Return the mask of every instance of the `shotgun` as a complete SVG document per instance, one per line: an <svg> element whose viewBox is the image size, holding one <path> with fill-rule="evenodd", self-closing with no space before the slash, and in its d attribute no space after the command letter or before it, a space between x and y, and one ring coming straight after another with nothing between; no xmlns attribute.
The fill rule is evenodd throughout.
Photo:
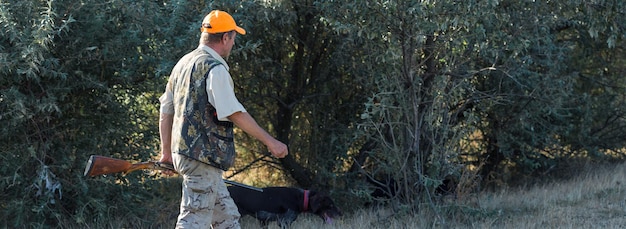
<svg viewBox="0 0 626 229"><path fill-rule="evenodd" d="M158 162L156 161L149 161L145 162L133 163L125 160L102 156L96 155L91 155L88 161L84 172L84 176L94 176L121 172L125 174L138 170L170 170L174 171L174 168L172 164ZM261 192L263 192L263 189L259 188L228 180L224 179L223 181L228 184L242 187Z"/></svg>

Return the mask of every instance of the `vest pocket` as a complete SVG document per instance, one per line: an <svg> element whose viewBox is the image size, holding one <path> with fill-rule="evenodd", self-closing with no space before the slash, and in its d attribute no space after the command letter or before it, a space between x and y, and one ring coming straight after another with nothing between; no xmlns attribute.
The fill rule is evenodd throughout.
<svg viewBox="0 0 626 229"><path fill-rule="evenodd" d="M210 144L213 158L212 157L213 162L217 164L219 168L223 170L227 170L232 165L234 161L235 153L234 141L233 137L223 136L218 134L214 132L210 132L209 139L209 144Z"/></svg>
<svg viewBox="0 0 626 229"><path fill-rule="evenodd" d="M211 132L211 135L215 138L219 139L220 141L229 142L234 142L233 137L229 137L220 135L214 132Z"/></svg>

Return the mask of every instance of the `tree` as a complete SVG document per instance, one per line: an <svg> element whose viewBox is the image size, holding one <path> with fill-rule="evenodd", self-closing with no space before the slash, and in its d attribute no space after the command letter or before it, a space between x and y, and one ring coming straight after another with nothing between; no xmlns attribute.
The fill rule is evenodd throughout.
<svg viewBox="0 0 626 229"><path fill-rule="evenodd" d="M152 38L162 21L145 16L159 11L159 5L155 3L128 1L110 1L105 4L95 1L5 1L0 7L0 51L2 49L0 87L0 120L3 126L0 136L2 146L0 156L7 163L1 169L0 185L5 203L1 205L5 226L14 227L28 222L44 225L57 225L69 216L78 223L106 220L110 203L124 202L130 205L119 205L119 210L129 215L149 213L132 210L132 200L144 200L154 195L144 190L139 182L145 175L139 173L124 177L110 177L94 181L84 177L82 172L89 156L93 154L105 155L130 160L145 160L156 153L156 112L154 104L158 95L154 86L162 84L152 75L159 70L160 58L170 50L161 50L164 41Z"/></svg>
<svg viewBox="0 0 626 229"><path fill-rule="evenodd" d="M366 74L362 80L375 88L361 116L360 128L370 140L363 141L367 149L354 156L374 177L381 176L397 184L398 189L390 191L390 195L398 194L397 199L404 203L414 204L431 199L430 195L448 173L459 172L454 159L460 155L460 141L472 132L472 121L476 118L467 110L471 109L473 92L471 82L472 77L484 67L472 65L465 56L473 51L474 45L469 39L473 36L471 26L484 12L486 6L478 3L441 3L413 1L405 2L386 1L382 2L362 2L342 5L340 9L347 19L337 18L341 23L346 23L349 36L361 49L375 51L361 53L357 62ZM481 11L472 11L480 7Z"/></svg>
<svg viewBox="0 0 626 229"><path fill-rule="evenodd" d="M344 4L340 10L349 20L336 19L347 24L352 38L361 41L360 46L367 50L387 50L377 55L364 55L359 67L368 68L377 91L366 105L362 127L378 143L376 149L361 151L367 157L355 156L371 166L374 173L390 174L404 189L396 191L404 194L403 201L412 202L416 193L422 193L428 200L430 192L413 192L417 190L433 191L447 173L458 176L465 170L457 165L472 164L479 169L483 178L497 180L512 176L534 176L538 170L544 172L556 165L555 154L563 152L572 157L582 151L567 151L575 142L562 139L582 136L573 134L590 126L572 126L582 120L598 120L588 111L575 106L584 96L576 93L578 75L566 67L572 50L571 43L559 41L559 28L581 9L612 9L612 13L600 17L594 10L574 23L585 31L605 31L611 35L601 36L598 42L606 42L610 46L623 38L622 29L610 19L624 13L619 2L590 4L577 1L559 2L530 2L494 1L478 2L381 1ZM623 126L623 118L613 113L607 120ZM611 138L624 139L615 130L611 132ZM581 150L588 151L599 146L591 143Z"/></svg>
<svg viewBox="0 0 626 229"><path fill-rule="evenodd" d="M478 152L479 163L483 165L482 176L488 179L510 181L513 176L518 181L523 181L522 177L531 177L549 173L558 166L558 162L584 155L598 155L605 150L603 141L593 140L594 134L587 131L597 129L591 122L601 122L606 119L593 113L608 108L601 105L591 108L581 104L596 104L592 101L606 96L615 98L615 94L609 91L591 97L577 89L582 81L587 81L578 73L586 71L579 61L599 61L592 56L576 55L587 46L606 42L602 52L613 52L611 46L617 36L624 29L603 18L615 18L615 14L624 14L617 2L593 3L574 1L565 2L529 2L523 3L501 2L494 13L494 17L499 19L484 22L486 33L492 35L482 45L489 52L481 52L474 58L486 65L492 62L495 69L499 69L477 79L477 90L485 92L493 91L494 99L484 100L476 106L476 110L483 121L478 125L482 136L483 152ZM613 115L610 126L622 126L625 120ZM594 39L587 35L589 30L593 36L594 31L605 31L609 34ZM597 133L607 133L611 138L624 139L622 135L614 131L609 134L603 130ZM623 100L619 99L609 106L621 110L623 106ZM602 16L596 12L598 6L616 11L608 10L606 15ZM623 87L623 82L612 86ZM612 145L616 150L622 146ZM611 32L606 26L613 27ZM529 21L528 15L534 15ZM508 39L497 39L504 36Z"/></svg>
<svg viewBox="0 0 626 229"><path fill-rule="evenodd" d="M284 171L295 185L307 188L328 185L327 178L333 177L332 171L341 170L349 148L351 139L354 135L351 131L357 118L355 110L359 110L365 97L363 93L367 88L358 85L358 73L349 71L353 60L350 55L361 50L340 49L346 42L343 34L333 31L333 27L327 19L335 4L320 2L298 1L278 1L270 3L258 2L246 2L244 6L235 10L248 34L239 39L246 41L235 53L236 63L232 70L240 87L237 92L251 114L258 115L258 119L282 141L288 143L291 152L286 158L278 160L266 160L263 153L264 147L251 144L256 142L243 136L239 141L245 144L239 152L244 162L241 168L260 167L273 167L278 171Z"/></svg>

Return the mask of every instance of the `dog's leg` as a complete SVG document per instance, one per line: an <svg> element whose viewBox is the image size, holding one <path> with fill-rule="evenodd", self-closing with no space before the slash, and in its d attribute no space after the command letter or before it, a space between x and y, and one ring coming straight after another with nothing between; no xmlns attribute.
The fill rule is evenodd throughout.
<svg viewBox="0 0 626 229"><path fill-rule="evenodd" d="M277 221L281 229L288 229L292 223L296 220L299 213L291 209L287 209L287 211L278 218Z"/></svg>
<svg viewBox="0 0 626 229"><path fill-rule="evenodd" d="M288 229L290 225L290 223L289 222L285 222L285 221L280 220L279 219L278 224L281 229Z"/></svg>
<svg viewBox="0 0 626 229"><path fill-rule="evenodd" d="M269 227L269 221L263 220L261 220L259 221L262 229L268 229Z"/></svg>

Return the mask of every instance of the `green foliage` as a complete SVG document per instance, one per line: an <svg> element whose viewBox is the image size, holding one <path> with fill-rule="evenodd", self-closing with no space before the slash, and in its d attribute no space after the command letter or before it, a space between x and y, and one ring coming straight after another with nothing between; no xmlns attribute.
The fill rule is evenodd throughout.
<svg viewBox="0 0 626 229"><path fill-rule="evenodd" d="M305 187L317 187L329 185L330 181L336 177L335 172L343 171L354 134L355 121L358 117L355 111L361 109L368 88L361 85L361 72L354 72L352 66L355 60L352 54L363 52L341 34L333 30L334 25L328 20L336 5L332 3L299 1L289 2L280 1L270 2L257 2L247 1L240 7L228 6L240 19L241 25L249 32L244 36L240 36L238 42L243 43L233 54L229 63L234 63L231 67L239 98L250 113L279 139L289 144L291 160L281 160L279 171L283 170L297 185ZM244 134L236 136L241 144L239 168L248 166L259 159L258 152L263 152L266 148ZM273 168L275 163L258 163L260 167ZM285 179L281 177L277 181Z"/></svg>
<svg viewBox="0 0 626 229"><path fill-rule="evenodd" d="M347 19L345 24L336 23L349 31L348 39L363 41L360 45L364 50L383 50L380 55L364 55L359 67L366 68L371 75L367 82L373 83L376 88L363 114L362 130L379 142L377 149L370 153L370 171L375 174L390 174L409 190L432 190L439 184L431 180L442 179L447 173L458 177L462 170L457 165L472 164L481 170L482 179L512 181L547 173L565 159L579 155L597 155L609 149L620 151L624 144L613 144L608 148L600 147L606 140L585 139L589 125L574 125L584 120L608 120L612 128L605 128L596 135L607 137L624 140L624 136L615 131L624 125L624 116L611 112L609 117L599 118L596 109L577 106L582 104L599 105L588 100L590 94L578 94L575 89L580 82L579 70L573 71L564 63L574 63L572 54L582 49L560 39L565 31L571 37L586 37L581 31L605 31L594 43L603 43L613 36L622 39L624 28L613 23L597 23L603 20L595 12L596 7L613 10L608 15L623 14L623 8L612 8L622 3L612 2L587 4L576 1L560 2L524 2L500 1L466 2L441 2L419 1L401 2L387 1L346 4L340 10ZM612 102L617 113L623 109L623 90L614 94L602 94L608 98L619 98ZM610 87L624 89L624 83L611 79ZM568 27L562 27L564 22L573 23L578 31L570 31ZM411 191L403 197L410 202L415 194ZM584 16L574 13L577 9L587 12ZM620 58L614 58L614 64L621 66ZM604 49L613 53L610 43ZM589 57L575 56L580 60Z"/></svg>
<svg viewBox="0 0 626 229"><path fill-rule="evenodd" d="M600 18L593 12L595 7L600 6L611 8L613 3L600 3L594 6L574 1L567 2L540 2L515 4L503 2L493 13L500 23L484 28L489 37L479 45L488 52L479 52L475 58L481 66L492 66L495 70L476 75L476 89L490 95L494 99L483 99L476 108L477 114L483 119L479 126L483 137L481 152L477 152L478 163L483 165L483 177L489 179L509 179L515 176L517 181L523 181L525 177L533 177L539 174L545 174L567 158L585 155L596 158L602 155L607 148L618 149L624 146L613 145L606 148L602 146L608 139L601 139L600 134L587 132L600 123L577 125L590 120L606 120L593 113L600 110L586 108L585 106L595 104L594 100L607 96L615 98L624 97L622 92L594 96L590 97L576 89L581 83L591 87L604 86L593 83L589 84L579 73L584 70L578 68L576 61L598 61L598 58L575 54L591 44L597 45L605 42L604 38L592 39L587 35L587 31L598 30L615 35L601 27L608 26L620 31L625 31L610 24L596 23ZM616 127L623 126L625 120L613 114L609 125ZM623 106L623 99L616 99L612 107L620 111ZM623 82L610 80L611 87L624 88ZM606 52L621 52L600 44ZM624 139L623 135L613 131L612 137ZM609 15L623 11L616 8ZM527 20L529 15L533 15L534 20ZM587 12L582 16L579 11ZM614 64L622 65L617 60Z"/></svg>
<svg viewBox="0 0 626 229"><path fill-rule="evenodd" d="M115 203L134 203L130 199L150 198L149 193L127 190L144 185L137 183L144 175L136 174L115 179L128 184L128 189L99 179L91 180L82 175L88 156L95 154L130 160L145 160L154 155L156 145L155 104L158 94L155 86L161 86L161 79L153 77L160 64L160 41L151 41L153 22L142 15L151 15L139 10L156 6L143 3L141 8L136 1L109 1L106 5L97 2L49 1L9 1L0 5L1 46L0 117L3 127L0 133L1 159L7 163L1 169L0 185L4 201L1 208L7 226L14 227L29 222L33 225L56 225L68 215L74 215L78 223L95 216L94 220L106 220L110 215L106 214ZM134 210L130 214L146 212Z"/></svg>
<svg viewBox="0 0 626 229"><path fill-rule="evenodd" d="M508 182L548 174L572 158L623 159L626 121L625 64L624 1L616 1L358 1L106 1L13 1L0 2L0 159L6 162L0 169L0 209L5 227L52 227L68 221L87 226L124 216L137 219L151 219L161 214L157 207L179 198L168 195L180 189L178 183L143 173L87 178L82 175L88 156L95 154L135 161L151 160L158 151L158 99L172 67L180 57L197 46L199 21L208 11L218 8L231 12L248 34L239 37L229 63L239 99L260 124L290 146L290 158L280 160L259 159L265 147L245 134L237 134L239 154L237 169L271 168L271 181L263 185L282 184L326 188L332 192L362 197L369 191L360 180L359 166L376 177L393 177L400 185L401 210L431 203L433 191L449 175L472 181L479 180L463 174L479 174L484 179ZM153 227L157 222L142 220L120 227Z"/></svg>
<svg viewBox="0 0 626 229"><path fill-rule="evenodd" d="M365 165L375 177L390 175L401 186L399 199L405 203L411 204L425 200L446 175L460 172L455 164L455 159L461 152L460 141L473 132L472 126L461 122L461 118L470 124L477 119L470 113L466 113L465 107L470 106L472 91L470 78L473 70L464 56L470 47L467 40L453 38L459 37L464 38L472 35L468 26L475 24L470 20L476 20L471 13L474 9L486 7L472 3L445 4L447 3L409 2L362 3L344 7L345 15L352 16L347 21L358 22L351 27L350 38L358 41L365 50L382 50L379 55L363 54L360 68L364 68L369 77L362 80L371 84L375 88L361 116L360 130L369 135L377 142L378 148L369 153L370 160ZM449 11L458 12L451 19Z"/></svg>

